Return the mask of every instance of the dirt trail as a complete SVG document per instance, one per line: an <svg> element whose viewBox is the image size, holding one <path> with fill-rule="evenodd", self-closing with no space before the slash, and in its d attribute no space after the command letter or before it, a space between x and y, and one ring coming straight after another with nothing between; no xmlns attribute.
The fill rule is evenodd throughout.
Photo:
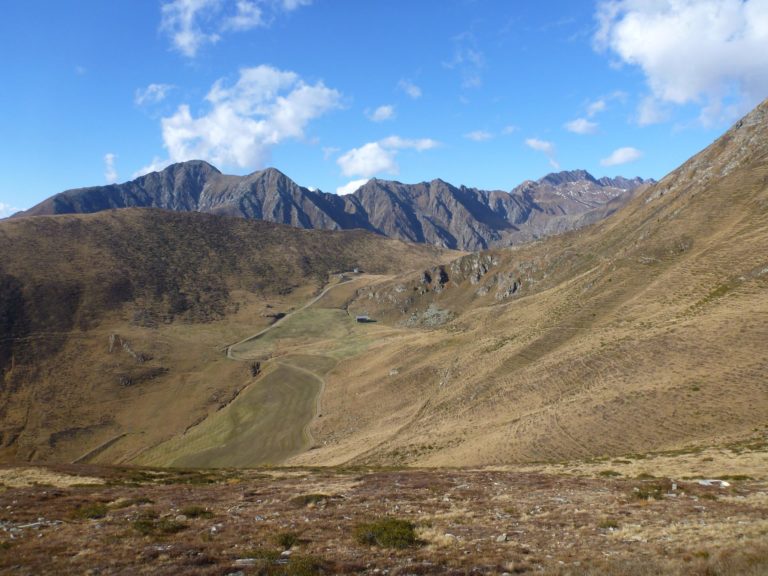
<svg viewBox="0 0 768 576"><path fill-rule="evenodd" d="M226 354L229 359L236 360L241 359L233 356L232 349L237 346L254 340L259 338L273 329L279 326L296 314L302 312L316 303L331 290L342 285L359 280L361 278L351 278L326 287L315 297L305 304L300 308L289 313L284 316L271 325L255 334L232 344L226 346Z"/></svg>
<svg viewBox="0 0 768 576"><path fill-rule="evenodd" d="M193 466L252 466L267 462L273 464L311 447L314 441L310 427L321 412L321 398L326 386L323 370L289 353L273 359L272 369L265 365L265 375L250 382L230 404L201 421L184 434L184 440L176 438L158 447L149 457L148 463L171 462L175 465ZM326 287L317 295L270 326L246 338L225 347L227 358L237 361L247 360L242 349L238 352L237 347L262 337L271 330L282 325L289 319L315 305L335 288L361 280L362 276L343 280Z"/></svg>

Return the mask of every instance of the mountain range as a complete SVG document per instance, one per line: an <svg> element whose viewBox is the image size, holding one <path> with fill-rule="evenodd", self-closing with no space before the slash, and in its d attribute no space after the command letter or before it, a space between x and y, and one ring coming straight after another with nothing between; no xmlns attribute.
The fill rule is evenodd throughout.
<svg viewBox="0 0 768 576"><path fill-rule="evenodd" d="M568 171L550 174L536 181L526 181L509 192L457 187L439 179L412 185L373 178L352 194L340 196L302 187L273 167L244 176L225 175L207 162L197 160L174 164L159 172L154 172L125 183L66 190L15 216L90 213L116 208L150 207L181 211L193 211L270 221L307 229L347 230L363 229L404 241L432 244L450 249L477 250L495 246L507 246L578 228L604 218L626 203L638 188L654 181L640 178L596 178L584 170Z"/></svg>
<svg viewBox="0 0 768 576"><path fill-rule="evenodd" d="M552 175L511 194L475 191L436 182L412 186L374 180L349 197L312 193L272 169L243 178L225 176L202 162L179 164L124 185L65 192L29 212L93 211L140 203L178 209L130 208L93 213L11 218L0 222L0 461L67 462L194 467L244 467L263 464L316 465L481 466L582 460L650 463L660 453L697 456L700 449L749 452L764 470L768 384L768 100L705 149L656 183L619 194L625 181L605 182L587 194L584 172ZM302 227L384 221L400 234L429 229L418 219L434 213L458 246L479 243L480 235L452 233L446 222L457 224L461 208L477 216L466 226L506 235L525 196L536 199L536 217L565 215L567 204L626 205L592 225L514 247L502 246L467 254L424 243L404 242L365 230L309 230ZM337 221L316 206L322 201L338 203ZM293 226L246 217L252 216L288 219Z"/></svg>
<svg viewBox="0 0 768 576"><path fill-rule="evenodd" d="M406 243L366 231L310 230L241 217L238 206L250 206L254 214L309 215L313 197L365 208L368 195L385 194L393 207L418 205L443 186L460 196L501 211L493 195L436 183L408 187L374 180L350 198L311 194L272 169L243 179L222 175L204 163L181 164L126 185L64 193L48 202L47 211L101 209L137 201L162 203L185 211L128 208L97 213L12 218L0 222L0 461L88 462L168 466L252 466L258 463L471 466L619 457L628 461L661 451L683 452L711 446L765 446L768 286L768 108L766 101L703 151L657 183L637 190L622 209L593 225L520 246L463 254L428 244ZM565 173L526 185L542 206L543 190L578 189L587 175ZM282 189L267 208L251 190ZM551 192L552 203L575 202L573 194ZM366 208L366 218L386 216Z"/></svg>

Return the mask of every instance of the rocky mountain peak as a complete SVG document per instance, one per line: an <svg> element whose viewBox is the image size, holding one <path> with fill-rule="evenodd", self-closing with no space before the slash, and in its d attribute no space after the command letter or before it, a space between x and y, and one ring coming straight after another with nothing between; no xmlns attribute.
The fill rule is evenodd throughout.
<svg viewBox="0 0 768 576"><path fill-rule="evenodd" d="M250 175L257 175L262 178L271 180L280 179L287 179L288 177L283 173L279 170L273 167L268 167L262 170L253 173Z"/></svg>
<svg viewBox="0 0 768 576"><path fill-rule="evenodd" d="M488 191L462 186L458 188L439 178L426 182L410 184L373 178L352 194L337 196L301 187L279 170L271 167L243 176L225 175L204 160L194 160L179 163L122 184L64 191L20 215L98 212L102 210L130 207L154 207L180 211L197 211L277 222L305 228L344 229L363 228L398 239L466 250L476 250L519 243L584 225L605 216L604 206L616 199L631 198L631 191L643 181L601 182L584 170L565 171L548 175L537 181L529 181L511 191Z"/></svg>
<svg viewBox="0 0 768 576"><path fill-rule="evenodd" d="M191 160L172 164L168 166L159 173L163 174L172 175L187 174L195 174L216 175L221 174L220 170L204 160ZM144 176L149 176L155 173L150 173Z"/></svg>
<svg viewBox="0 0 768 576"><path fill-rule="evenodd" d="M570 171L562 171L549 174L538 180L538 183L543 184L549 184L553 186L558 186L563 184L584 181L595 183L599 182L586 170L572 170Z"/></svg>

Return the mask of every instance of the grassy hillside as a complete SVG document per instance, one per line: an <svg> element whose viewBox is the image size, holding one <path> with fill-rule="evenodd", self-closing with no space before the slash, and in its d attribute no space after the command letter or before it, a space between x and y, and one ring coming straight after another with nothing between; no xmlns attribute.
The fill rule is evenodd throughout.
<svg viewBox="0 0 768 576"><path fill-rule="evenodd" d="M252 381L246 364L228 361L220 348L263 328L315 294L336 272L357 268L383 274L424 265L445 257L440 249L411 245L362 232L307 231L269 223L191 213L130 209L96 214L22 218L0 222L0 452L1 458L68 461L82 457L120 459L179 433L225 405Z"/></svg>
<svg viewBox="0 0 768 576"><path fill-rule="evenodd" d="M645 191L614 216L586 229L522 247L461 256L361 233L304 231L258 222L155 211L122 211L90 216L23 219L0 224L3 350L2 449L5 458L161 465L233 466L286 461L294 465L373 464L455 466L612 459L630 462L654 453L691 454L712 446L764 455L768 449L768 160L768 104L764 103L706 150ZM357 267L369 274L328 274ZM370 315L374 323L356 323L355 315ZM252 362L262 362L260 375L249 371Z"/></svg>
<svg viewBox="0 0 768 576"><path fill-rule="evenodd" d="M398 463L428 465L474 465L595 458L660 451L695 451L703 446L733 443L766 449L768 429L768 176L768 107L765 103L714 144L653 187L613 217L590 228L517 249L471 255L446 266L370 287L349 309L371 313L403 327L416 326L372 354L342 362L327 381L324 416L313 428L323 447L292 460L298 463Z"/></svg>

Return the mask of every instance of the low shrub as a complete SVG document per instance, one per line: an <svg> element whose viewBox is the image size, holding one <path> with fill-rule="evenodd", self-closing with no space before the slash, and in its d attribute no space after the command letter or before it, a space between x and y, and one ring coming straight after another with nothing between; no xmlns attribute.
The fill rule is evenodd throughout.
<svg viewBox="0 0 768 576"><path fill-rule="evenodd" d="M179 512L189 518L209 518L213 517L213 513L211 511L204 507L196 505L191 505L184 508Z"/></svg>
<svg viewBox="0 0 768 576"><path fill-rule="evenodd" d="M133 528L142 535L165 535L177 533L189 527L185 524L168 517L158 518L157 512L149 511L139 516L133 523Z"/></svg>
<svg viewBox="0 0 768 576"><path fill-rule="evenodd" d="M607 518L601 521L598 525L599 528L604 529L619 529L619 524L615 519Z"/></svg>
<svg viewBox="0 0 768 576"><path fill-rule="evenodd" d="M658 500L662 500L664 496L664 486L657 484L644 484L633 489L633 498L640 500L647 500L651 499Z"/></svg>
<svg viewBox="0 0 768 576"><path fill-rule="evenodd" d="M418 541L416 537L414 524L409 521L391 518L385 518L374 522L361 524L356 527L355 532L355 537L358 542L362 544L393 548L407 548L417 545Z"/></svg>
<svg viewBox="0 0 768 576"><path fill-rule="evenodd" d="M290 549L299 542L299 537L297 533L293 532L283 532L278 534L275 539L278 545L280 545L285 551Z"/></svg>
<svg viewBox="0 0 768 576"><path fill-rule="evenodd" d="M305 506L314 505L327 500L330 498L328 495L322 494L306 494L297 496L291 499L291 502L299 506Z"/></svg>
<svg viewBox="0 0 768 576"><path fill-rule="evenodd" d="M278 551L271 549L257 548L247 550L239 555L242 558L256 559L258 562L255 567L257 571L256 573L262 576L310 576L326 573L325 564L322 560L309 556L304 556L294 555L286 560Z"/></svg>
<svg viewBox="0 0 768 576"><path fill-rule="evenodd" d="M74 511L73 515L75 518L86 519L97 519L105 517L109 509L107 505L103 503L91 503L79 507Z"/></svg>

